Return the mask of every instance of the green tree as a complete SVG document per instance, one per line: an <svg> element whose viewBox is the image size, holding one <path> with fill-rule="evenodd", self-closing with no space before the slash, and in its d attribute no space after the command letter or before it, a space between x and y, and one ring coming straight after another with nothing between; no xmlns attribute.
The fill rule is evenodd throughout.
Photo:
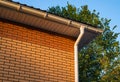
<svg viewBox="0 0 120 82"><path fill-rule="evenodd" d="M96 27L100 28L104 30L104 32L88 45L84 47L80 50L79 57L79 81L82 82L97 82L95 81L105 82L120 81L120 64L119 66L120 60L120 46L118 41L116 40L119 34L120 33L115 33L114 30L117 27L115 26L112 28L110 28L110 24L109 26L111 20L109 20L106 18L100 18L99 13L98 14L95 10L91 11L89 10L87 5L83 6L80 7L82 8L77 8L69 3L68 2L66 7L55 6L57 7L50 7L48 10L48 12L54 14L70 19L80 22L87 23L85 24L90 24Z"/></svg>

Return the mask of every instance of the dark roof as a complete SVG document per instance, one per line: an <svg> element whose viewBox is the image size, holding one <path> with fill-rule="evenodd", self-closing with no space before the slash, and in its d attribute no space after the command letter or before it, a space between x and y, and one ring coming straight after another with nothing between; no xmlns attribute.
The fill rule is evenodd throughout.
<svg viewBox="0 0 120 82"><path fill-rule="evenodd" d="M26 4L21 3L16 1L10 0L7 1L13 2L17 4L18 4L32 8L38 10L52 14L53 14L53 13L49 12L45 10L43 10L39 8L35 8L34 6L30 6ZM90 24L89 24L85 22L80 21L73 19L65 17L62 18L66 18L70 20L78 22L91 26L95 28L100 28L100 27ZM54 13L57 17L58 16L63 17L59 15Z"/></svg>

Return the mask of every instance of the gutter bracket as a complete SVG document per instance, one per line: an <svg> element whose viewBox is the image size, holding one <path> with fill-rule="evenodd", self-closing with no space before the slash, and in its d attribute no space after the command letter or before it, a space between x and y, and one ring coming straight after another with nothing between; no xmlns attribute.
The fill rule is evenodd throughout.
<svg viewBox="0 0 120 82"><path fill-rule="evenodd" d="M72 22L72 20L68 21L67 25L69 26Z"/></svg>
<svg viewBox="0 0 120 82"><path fill-rule="evenodd" d="M19 11L21 11L22 7L22 5L19 5L17 9Z"/></svg>
<svg viewBox="0 0 120 82"><path fill-rule="evenodd" d="M45 13L44 18L48 17L48 13L46 11L46 15Z"/></svg>

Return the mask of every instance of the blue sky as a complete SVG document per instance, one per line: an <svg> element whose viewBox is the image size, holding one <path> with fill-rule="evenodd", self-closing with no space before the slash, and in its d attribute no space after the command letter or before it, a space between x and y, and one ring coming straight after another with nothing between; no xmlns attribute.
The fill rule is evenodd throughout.
<svg viewBox="0 0 120 82"><path fill-rule="evenodd" d="M120 9L119 11L120 5L120 0L41 0L43 1L39 0L12 0L15 1L26 4L30 6L32 6L36 8L39 8L43 10L47 10L49 8L47 7L56 6L58 5L62 7L62 6L66 6L67 2L67 1L71 4L77 7L78 8L83 5L88 5L88 6L90 10L94 10L94 9L98 12L100 13L100 17L111 19L111 21L110 26L113 27L115 25L117 25L117 29L116 27L115 32L120 32ZM117 40L120 41L120 34Z"/></svg>

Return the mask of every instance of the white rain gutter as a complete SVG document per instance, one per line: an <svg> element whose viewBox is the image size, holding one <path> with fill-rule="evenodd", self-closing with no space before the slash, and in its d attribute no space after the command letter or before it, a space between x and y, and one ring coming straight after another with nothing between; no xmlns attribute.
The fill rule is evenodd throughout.
<svg viewBox="0 0 120 82"><path fill-rule="evenodd" d="M84 33L84 28L86 27L81 26L80 29L80 33L74 45L74 63L75 67L74 65L75 69L74 67L75 71L75 82L79 82L79 74L78 61L78 45Z"/></svg>
<svg viewBox="0 0 120 82"><path fill-rule="evenodd" d="M32 15L39 17L40 17L53 21L58 22L63 24L73 26L71 27L79 28L79 26L85 26L86 29L97 32L102 33L103 31L102 30L97 28L97 29L91 26L89 26L85 24L77 22L64 18L51 14L43 11L34 9L23 5L19 4L4 0L0 0L0 5L2 5L9 8L16 10L20 12L26 13Z"/></svg>

